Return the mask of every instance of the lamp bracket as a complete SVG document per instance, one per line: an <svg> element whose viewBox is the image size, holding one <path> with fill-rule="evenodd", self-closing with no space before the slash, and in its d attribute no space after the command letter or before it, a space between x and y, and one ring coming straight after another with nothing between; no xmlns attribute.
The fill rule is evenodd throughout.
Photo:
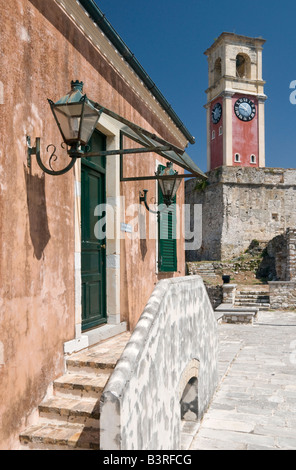
<svg viewBox="0 0 296 470"><path fill-rule="evenodd" d="M143 201L147 210L152 213L158 215L159 218L160 214L160 213L165 211L169 205L167 205L160 210L159 207L157 211L152 210L149 206L147 202L147 196L148 190L144 189L142 193L141 190L139 194L140 205Z"/></svg>
<svg viewBox="0 0 296 470"><path fill-rule="evenodd" d="M71 161L64 169L56 171L52 168L52 160L56 161L58 157L57 157L56 153L56 148L53 144L49 144L46 149L48 153L50 148L54 148L49 158L49 168L45 166L41 159L40 144L40 137L36 138L35 146L33 148L31 145L31 137L27 135L27 145L28 149L27 156L27 165L29 169L31 169L32 163L32 155L36 155L36 160L40 168L47 174L57 176L62 175L69 171L74 165L77 159L77 156L71 156ZM60 145L64 148L64 142Z"/></svg>
<svg viewBox="0 0 296 470"><path fill-rule="evenodd" d="M27 167L31 169L32 163L32 156L36 156L36 160L40 168L47 174L56 176L65 174L67 172L73 167L77 159L82 157L87 158L100 156L121 155L126 154L145 153L154 151L159 149L156 147L130 149L122 149L106 151L88 152L89 146L86 146L85 151L83 151L76 145L67 150L69 156L71 160L69 164L64 169L57 171L53 169L52 162L58 159L56 152L57 149L55 145L49 144L46 148L47 152L51 151L47 168L41 159L40 142L40 137L36 137L35 146L32 147L31 142L31 136L26 136L27 149ZM120 181L131 181L150 180L161 179L161 176L155 176L133 177L124 178L122 174L122 164L121 167L121 174ZM187 174L182 174L178 176L182 178L187 178L195 175ZM64 150L66 144L62 142L61 146ZM170 176L166 176L168 179ZM175 178L172 175L171 178Z"/></svg>

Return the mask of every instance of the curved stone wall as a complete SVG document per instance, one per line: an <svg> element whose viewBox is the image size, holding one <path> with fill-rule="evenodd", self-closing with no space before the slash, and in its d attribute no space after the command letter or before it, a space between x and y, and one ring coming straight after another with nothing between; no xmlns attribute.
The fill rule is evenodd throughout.
<svg viewBox="0 0 296 470"><path fill-rule="evenodd" d="M201 277L197 276L162 280L158 283L103 393L101 400L101 449L106 450L173 450L180 449L181 411L180 400L182 383L186 386L188 380L184 378L184 371L192 370L192 364L198 364L198 418L202 417L209 404L217 385L217 351L218 347L217 324L211 304Z"/></svg>

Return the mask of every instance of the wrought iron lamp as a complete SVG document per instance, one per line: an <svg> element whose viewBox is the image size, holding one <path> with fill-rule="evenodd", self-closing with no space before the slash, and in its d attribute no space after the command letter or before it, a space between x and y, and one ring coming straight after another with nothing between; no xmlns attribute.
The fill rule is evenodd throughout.
<svg viewBox="0 0 296 470"><path fill-rule="evenodd" d="M84 93L82 93L83 89L83 83L78 81L75 82L71 81L71 91L65 96L55 103L48 99L52 111L62 136L63 140L70 148L68 154L75 157L83 155L85 153L81 149L81 145L87 145L95 129L101 114L100 110L96 109Z"/></svg>
<svg viewBox="0 0 296 470"><path fill-rule="evenodd" d="M173 169L173 163L167 161L167 166L162 170L160 166L156 174L163 196L164 202L167 206L171 205L176 194L182 181L182 178L178 177L178 172Z"/></svg>
<svg viewBox="0 0 296 470"><path fill-rule="evenodd" d="M86 150L82 150L82 146L87 146L97 125L103 109L96 108L94 103L91 102L83 92L83 82L77 81L71 81L71 91L55 103L49 99L48 101L61 134L63 140L62 147L67 146L67 153L71 159L69 164L63 170L54 170L52 166L52 161L57 159L56 153L56 148L53 144L47 145L47 151L53 146L53 151L49 159L49 169L45 166L41 159L40 152L40 138L37 138L35 147L31 147L31 139L27 136L28 154L28 166L31 167L31 156L36 154L37 163L45 173L52 175L61 175L67 172L74 166L76 159L83 156L87 156Z"/></svg>
<svg viewBox="0 0 296 470"><path fill-rule="evenodd" d="M161 191L163 195L163 202L168 208L172 203L182 181L182 177L178 176L178 172L173 169L173 165L171 162L167 162L167 166L163 169L160 165L155 175L158 182L160 186ZM147 202L147 196L148 190L143 190L143 194L140 192L140 203L144 202L145 206L147 210L153 213L159 213L160 210L157 211L151 210Z"/></svg>

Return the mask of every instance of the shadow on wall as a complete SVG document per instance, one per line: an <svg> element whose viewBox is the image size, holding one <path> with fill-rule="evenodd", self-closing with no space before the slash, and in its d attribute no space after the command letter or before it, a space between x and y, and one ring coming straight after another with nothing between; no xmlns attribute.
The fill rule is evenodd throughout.
<svg viewBox="0 0 296 470"><path fill-rule="evenodd" d="M45 189L45 175L40 176L31 174L24 165L24 171L26 184L27 200L27 204L29 217L30 235L34 251L34 256L39 260L43 258L44 251L51 237L49 230L46 204Z"/></svg>
<svg viewBox="0 0 296 470"><path fill-rule="evenodd" d="M140 241L140 249L141 253L142 261L144 261L147 253L147 249L146 232L146 214L139 212L139 221Z"/></svg>

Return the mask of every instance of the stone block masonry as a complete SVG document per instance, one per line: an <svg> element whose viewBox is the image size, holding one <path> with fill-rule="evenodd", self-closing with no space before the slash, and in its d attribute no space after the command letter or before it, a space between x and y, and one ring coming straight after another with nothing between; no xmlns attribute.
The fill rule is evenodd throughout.
<svg viewBox="0 0 296 470"><path fill-rule="evenodd" d="M277 281L275 282L269 282L270 305L272 309L296 309L296 281Z"/></svg>
<svg viewBox="0 0 296 470"><path fill-rule="evenodd" d="M287 240L287 280L292 281L296 281L296 229L290 229L292 228L288 229L286 234Z"/></svg>
<svg viewBox="0 0 296 470"><path fill-rule="evenodd" d="M187 261L218 260L225 260L237 256L246 250L254 239L267 242L274 237L283 233L289 227L296 228L296 169L268 168L253 168L227 167L223 166L207 173L208 179L208 184L205 189L196 189L197 180L191 179L186 182L186 204L202 204L202 246L198 251L187 251ZM296 263L296 249L295 236L291 234L291 265Z"/></svg>
<svg viewBox="0 0 296 470"><path fill-rule="evenodd" d="M266 246L262 253L262 259L257 272L258 277L265 278L271 281L296 281L296 228L288 228L286 232L273 238Z"/></svg>

